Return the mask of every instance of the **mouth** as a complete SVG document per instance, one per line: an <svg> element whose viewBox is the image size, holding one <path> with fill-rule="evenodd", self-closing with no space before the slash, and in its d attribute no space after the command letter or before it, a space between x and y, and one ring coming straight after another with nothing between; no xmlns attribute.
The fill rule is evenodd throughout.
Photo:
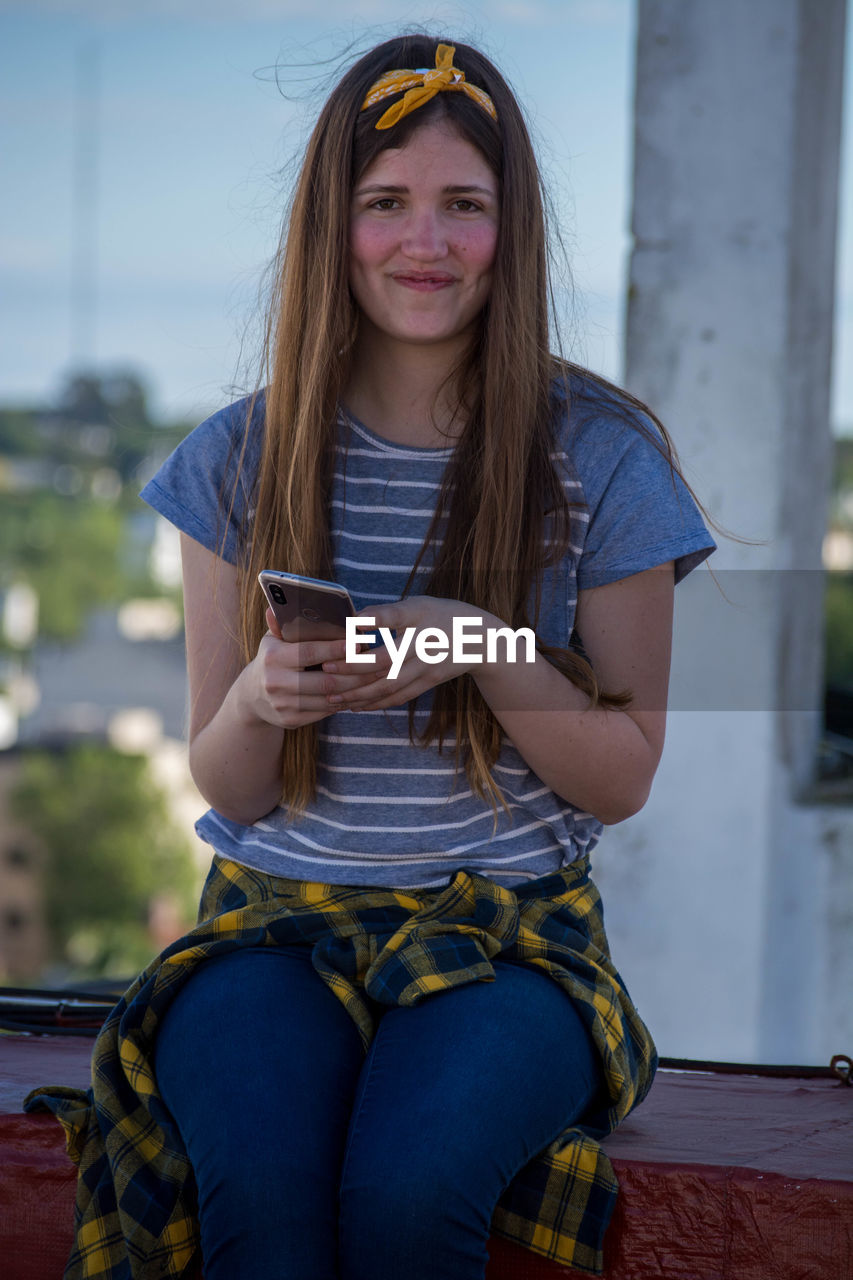
<svg viewBox="0 0 853 1280"><path fill-rule="evenodd" d="M422 291L428 291L440 289L453 284L456 280L451 274L443 272L428 272L402 271L392 273L393 280L404 287Z"/></svg>

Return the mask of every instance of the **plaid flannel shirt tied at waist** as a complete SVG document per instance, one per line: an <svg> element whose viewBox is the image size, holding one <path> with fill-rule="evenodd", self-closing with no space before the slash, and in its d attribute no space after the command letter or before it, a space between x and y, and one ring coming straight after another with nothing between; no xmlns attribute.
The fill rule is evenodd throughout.
<svg viewBox="0 0 853 1280"><path fill-rule="evenodd" d="M337 886L273 877L216 856L203 891L197 927L166 950L136 980L110 1014L94 1046L91 1090L50 1087L33 1090L25 1101L25 1110L50 1109L64 1126L69 1154L79 1167L76 1209L76 1239L65 1274L67 1280L161 1280L192 1275L200 1257L192 1174L176 1128L157 1091L152 1065L157 1025L174 995L199 963L233 948L303 944L312 948L313 967L354 1019L366 1048L374 1034L376 1005L410 1006L453 986L494 979L492 957L542 969L572 997L600 1053L607 1095L595 1115L569 1129L517 1175L502 1196L493 1216L492 1231L561 1264L594 1274L602 1272L602 1240L615 1203L618 1182L597 1139L609 1133L648 1092L657 1062L653 1043L609 957L598 895L585 860L510 890L478 874L458 871L447 888L427 891Z"/></svg>

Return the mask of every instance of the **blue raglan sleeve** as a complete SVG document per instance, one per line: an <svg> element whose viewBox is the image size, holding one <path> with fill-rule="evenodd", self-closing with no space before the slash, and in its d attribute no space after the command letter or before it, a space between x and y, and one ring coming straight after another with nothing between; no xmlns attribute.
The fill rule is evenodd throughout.
<svg viewBox="0 0 853 1280"><path fill-rule="evenodd" d="M577 567L578 590L600 586L674 560L676 584L712 553L716 546L688 489L650 437L654 429L650 422L637 429L621 415L596 415L579 431L572 457L584 491L588 520L583 548Z"/></svg>
<svg viewBox="0 0 853 1280"><path fill-rule="evenodd" d="M140 498L179 529L232 564L237 562L240 533L251 506L257 470L263 421L262 397L257 397L251 422L247 423L250 401L248 397L224 408L203 422L183 440L141 491Z"/></svg>

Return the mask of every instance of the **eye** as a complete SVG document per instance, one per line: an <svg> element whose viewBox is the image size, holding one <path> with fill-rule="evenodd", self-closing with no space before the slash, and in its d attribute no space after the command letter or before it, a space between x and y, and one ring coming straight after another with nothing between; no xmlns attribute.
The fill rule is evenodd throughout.
<svg viewBox="0 0 853 1280"><path fill-rule="evenodd" d="M382 197L372 202L370 207L381 211L385 211L398 207L398 200L394 197L389 196Z"/></svg>
<svg viewBox="0 0 853 1280"><path fill-rule="evenodd" d="M481 206L471 199L461 197L454 201L452 207L461 212L476 212L481 210Z"/></svg>

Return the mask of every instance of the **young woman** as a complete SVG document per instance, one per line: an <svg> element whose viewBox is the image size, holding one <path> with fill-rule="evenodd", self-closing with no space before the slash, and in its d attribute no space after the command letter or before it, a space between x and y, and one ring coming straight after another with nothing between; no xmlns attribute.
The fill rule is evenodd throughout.
<svg viewBox="0 0 853 1280"><path fill-rule="evenodd" d="M645 803L663 744L674 584L714 549L660 428L629 395L549 354L545 231L537 168L518 104L498 72L477 50L413 35L386 42L355 63L329 97L311 137L290 213L271 310L265 390L216 414L187 438L142 495L182 530L193 776L211 808L198 827L215 852L196 930L167 951L131 988L102 1033L82 1137L78 1240L68 1275L99 1251L103 1275L182 1275L201 1245L206 1280L293 1276L303 1280L482 1280L493 1231L584 1271L597 1272L616 1183L598 1142L648 1090L656 1064L652 1042L610 960L587 858L604 825L626 819ZM348 661L344 640L285 642L256 585L265 567L339 581L377 628L452 636L456 619L474 629L530 627L537 638L532 662L500 641L489 661L472 645L435 662L412 642L397 671L383 648L372 663Z"/></svg>

